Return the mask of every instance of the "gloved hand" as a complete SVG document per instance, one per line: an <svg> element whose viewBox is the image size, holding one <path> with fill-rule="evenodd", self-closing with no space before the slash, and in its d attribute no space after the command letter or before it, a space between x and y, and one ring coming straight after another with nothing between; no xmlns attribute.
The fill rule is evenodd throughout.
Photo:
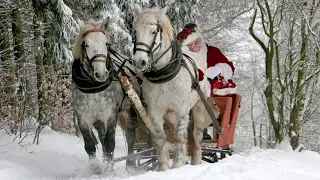
<svg viewBox="0 0 320 180"><path fill-rule="evenodd" d="M211 66L213 67L209 67L206 71L207 78L208 77L211 79L213 79L221 73L222 73L222 68L218 66Z"/></svg>

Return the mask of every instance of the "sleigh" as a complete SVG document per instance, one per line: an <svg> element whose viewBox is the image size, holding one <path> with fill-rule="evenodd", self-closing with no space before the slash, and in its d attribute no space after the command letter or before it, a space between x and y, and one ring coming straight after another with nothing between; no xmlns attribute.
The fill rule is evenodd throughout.
<svg viewBox="0 0 320 180"><path fill-rule="evenodd" d="M222 130L222 131L219 135L211 123L207 128L212 127L211 138L210 140L202 140L202 160L211 163L217 162L220 159L224 159L227 155L231 156L233 153L232 145L234 140L234 135L239 112L241 97L239 94L232 94L230 95L209 97L214 99L220 111L219 120L220 118L219 124ZM141 141L136 141L134 145L135 153L126 157L120 158L118 160L130 159L135 160L137 169L154 169L156 165L157 158L155 146L152 139L152 137L150 134ZM164 122L164 130L167 138L167 142L173 146L174 142L174 128L172 124L168 122ZM191 148L188 148L188 154L191 155ZM190 140L190 133L188 133L188 140Z"/></svg>

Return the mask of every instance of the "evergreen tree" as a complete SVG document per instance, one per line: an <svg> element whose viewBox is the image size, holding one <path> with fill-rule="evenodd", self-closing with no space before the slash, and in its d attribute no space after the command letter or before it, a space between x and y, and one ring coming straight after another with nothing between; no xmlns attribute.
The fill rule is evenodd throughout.
<svg viewBox="0 0 320 180"><path fill-rule="evenodd" d="M11 8L9 4L1 1L0 6L0 12L1 10L0 17L0 60L2 67L1 71L3 79L2 81L2 78L0 82L3 88L5 89L1 89L3 93L7 94L15 94L16 88L14 87L15 81L16 76L15 75L16 70L15 69L15 63L13 60L13 53L11 47L11 40L10 40L12 37L10 29L10 25L9 25L11 21L10 18ZM1 104L5 102L12 106L16 105L17 101L17 100L14 96L10 96L8 100L5 98L2 99ZM1 114L3 113L5 112L1 112Z"/></svg>
<svg viewBox="0 0 320 180"><path fill-rule="evenodd" d="M186 24L191 23L196 23L196 17L199 13L198 9L199 7L199 1L197 0L187 0L189 1L181 0L168 1L166 0L152 0L149 5L155 5L159 7L167 7L167 14L176 32L174 33L178 33Z"/></svg>

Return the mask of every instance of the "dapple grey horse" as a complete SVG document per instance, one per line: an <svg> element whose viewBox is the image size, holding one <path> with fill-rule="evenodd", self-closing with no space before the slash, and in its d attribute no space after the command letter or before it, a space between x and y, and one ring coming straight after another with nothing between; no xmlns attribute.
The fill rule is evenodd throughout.
<svg viewBox="0 0 320 180"><path fill-rule="evenodd" d="M116 80L120 75L118 74L119 64L113 63L114 54L111 54L107 38L108 34L107 30L110 19L108 18L103 22L97 22L93 20L84 21L78 20L80 31L75 43L74 52L75 59L73 63L72 71L73 87L72 91L73 105L77 119L79 128L83 137L85 145L85 149L89 157L89 162L97 162L96 156L95 137L92 133L92 128L96 127L103 150L103 158L105 162L110 162L113 158L115 146L115 131L120 112L125 119L131 119L127 121L127 131L126 135L129 149L128 150L129 154L133 152L134 134L134 124L137 117L136 113L129 100L125 95L120 82ZM90 166L97 173L101 170L97 163L91 163Z"/></svg>

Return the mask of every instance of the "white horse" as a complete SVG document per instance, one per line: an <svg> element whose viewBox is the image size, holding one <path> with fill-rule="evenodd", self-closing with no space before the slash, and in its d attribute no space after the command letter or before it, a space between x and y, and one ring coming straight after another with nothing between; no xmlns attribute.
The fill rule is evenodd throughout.
<svg viewBox="0 0 320 180"><path fill-rule="evenodd" d="M193 82L190 73L185 66L180 63L184 61L191 72L192 76L198 77L198 72L195 66L205 72L207 67L206 61L196 60L194 65L188 58L182 56L180 47L175 40L172 26L170 21L166 15L166 8L160 9L156 8L148 9L141 9L139 5L135 5L134 14L135 14L134 27L136 34L136 39L134 53L134 64L144 75L142 86L142 94L147 106L148 113L155 132L153 135L155 144L156 144L158 153L158 170L166 170L170 167L168 163L169 157L167 149L166 137L163 128L164 120L167 120L173 124L175 128L174 135L175 145L173 169L185 165L186 157L187 129L189 122L189 114L191 109L191 115L194 120L194 131L193 129L194 142L189 142L195 148L191 155L192 159L191 164L201 164L201 144L205 109L196 90L192 89ZM209 89L208 81L201 81L200 86L204 93ZM197 57L192 54L187 53L193 59Z"/></svg>

